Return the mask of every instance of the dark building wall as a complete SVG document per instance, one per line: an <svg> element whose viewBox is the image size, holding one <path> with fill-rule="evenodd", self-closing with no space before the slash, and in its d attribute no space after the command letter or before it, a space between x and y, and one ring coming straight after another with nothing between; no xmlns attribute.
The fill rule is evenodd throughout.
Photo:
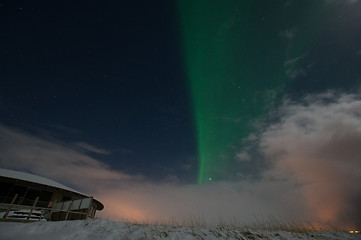
<svg viewBox="0 0 361 240"><path fill-rule="evenodd" d="M89 208L85 209L77 209L70 212L66 209L62 211L51 210L54 206L55 203L67 202L76 200L89 198L87 196L74 192L50 186L4 177L0 177L0 205L7 206L5 205L11 203L16 195L16 199L13 204L32 207L32 206L39 207L46 209L47 214L51 216L49 220L61 220L84 219L87 217L94 217L96 210L100 210L103 209L103 205L97 201L92 199ZM0 212L7 211L6 207L0 208Z"/></svg>

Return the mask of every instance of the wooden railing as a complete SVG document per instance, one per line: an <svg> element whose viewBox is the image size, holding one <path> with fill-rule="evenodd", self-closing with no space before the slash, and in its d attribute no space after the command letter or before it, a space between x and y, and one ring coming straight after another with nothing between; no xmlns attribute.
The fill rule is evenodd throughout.
<svg viewBox="0 0 361 240"><path fill-rule="evenodd" d="M39 197L36 198L31 206L28 205L18 204L15 202L19 195L16 194L10 203L0 203L0 221L29 221L52 220L64 220L73 219L76 215L75 219L84 219L95 216L93 207L92 206L93 198L88 198L75 200L71 201L61 202L50 202L46 205L52 207L41 207L37 206L38 204ZM51 217L56 214L58 217ZM71 219L70 216L73 216Z"/></svg>

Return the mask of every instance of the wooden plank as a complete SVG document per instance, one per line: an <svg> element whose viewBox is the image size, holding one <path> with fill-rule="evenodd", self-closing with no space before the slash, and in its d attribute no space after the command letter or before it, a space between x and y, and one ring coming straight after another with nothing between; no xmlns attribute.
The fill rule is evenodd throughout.
<svg viewBox="0 0 361 240"><path fill-rule="evenodd" d="M3 218L6 219L8 217L9 213L11 210L15 201L18 196L18 194L15 194L15 195L12 200Z"/></svg>
<svg viewBox="0 0 361 240"><path fill-rule="evenodd" d="M88 210L87 209L86 219L89 217L90 213L93 203L93 197L91 197L91 198Z"/></svg>
<svg viewBox="0 0 361 240"><path fill-rule="evenodd" d="M73 202L74 201L70 202L66 215L65 220L67 220L72 206Z"/></svg>
<svg viewBox="0 0 361 240"><path fill-rule="evenodd" d="M55 200L52 206L51 210L49 214L48 219L45 220L51 220L51 217L54 210L55 206L57 202L56 200Z"/></svg>
<svg viewBox="0 0 361 240"><path fill-rule="evenodd" d="M29 212L27 219L31 219L30 218L35 207L38 201L39 197L36 197L35 201L34 202L30 211Z"/></svg>
<svg viewBox="0 0 361 240"><path fill-rule="evenodd" d="M93 210L92 214L94 220L95 218L95 213L96 209L94 205Z"/></svg>
<svg viewBox="0 0 361 240"><path fill-rule="evenodd" d="M30 220L24 219L13 219L9 218L11 219L7 218L7 219L0 218L0 222L36 222L39 220L34 220L28 219Z"/></svg>
<svg viewBox="0 0 361 240"><path fill-rule="evenodd" d="M45 210L46 209L42 209L41 214L39 218L39 221L43 218Z"/></svg>

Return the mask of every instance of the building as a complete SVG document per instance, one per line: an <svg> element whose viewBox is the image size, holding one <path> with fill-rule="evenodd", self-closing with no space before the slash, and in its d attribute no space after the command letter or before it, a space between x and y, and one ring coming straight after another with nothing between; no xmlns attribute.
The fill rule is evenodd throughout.
<svg viewBox="0 0 361 240"><path fill-rule="evenodd" d="M52 180L32 174L4 169L0 169L0 220L5 221L26 221L47 220L51 221L66 220L77 220L81 219L94 218L97 210L102 210L104 207L102 203L92 197L79 192Z"/></svg>

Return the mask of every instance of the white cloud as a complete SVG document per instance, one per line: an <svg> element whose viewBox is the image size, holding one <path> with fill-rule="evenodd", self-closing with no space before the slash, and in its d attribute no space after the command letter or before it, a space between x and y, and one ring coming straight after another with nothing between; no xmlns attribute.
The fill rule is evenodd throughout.
<svg viewBox="0 0 361 240"><path fill-rule="evenodd" d="M307 73L305 69L300 67L296 68L296 64L307 56L307 53L306 53L292 59L287 59L289 60L285 61L284 65L286 69L286 73L289 78L294 79L297 77L301 75L305 76Z"/></svg>
<svg viewBox="0 0 361 240"><path fill-rule="evenodd" d="M270 167L261 174L262 179L237 182L211 182L207 184L180 184L175 181L167 181L157 182L113 170L109 166L66 144L47 140L0 124L0 167L29 171L77 187L80 192L84 189L105 204L105 209L101 212L101 216L118 220L127 218L131 220L180 221L193 217L209 222L217 222L220 218L228 220L234 218L248 223L253 216L262 218L270 215L284 219L308 220L323 223L332 220L338 223L360 223L361 201L361 100L358 94L338 94L334 92L327 92L323 94L307 96L302 103L285 102L279 111L280 121L267 127L258 137L251 135L248 140L258 143L266 158ZM241 159L252 163L252 156L245 149L239 152Z"/></svg>
<svg viewBox="0 0 361 240"><path fill-rule="evenodd" d="M124 219L158 221L165 219L172 219L180 221L194 217L202 222L213 223L217 223L220 219L231 220L234 218L242 222L248 223L253 217L266 217L270 216L279 217L283 219L297 218L298 219L306 218L308 210L303 207L302 198L293 185L288 182L265 182L252 183L246 182L221 182L198 185L194 184L182 185L162 183L129 183L126 188L121 187L117 189L103 189L99 191L99 195L101 196L106 207L101 216L110 216L114 219Z"/></svg>
<svg viewBox="0 0 361 240"><path fill-rule="evenodd" d="M239 151L241 152L237 153L235 157L238 161L243 162L247 162L251 160L251 156L249 155L247 151Z"/></svg>
<svg viewBox="0 0 361 240"><path fill-rule="evenodd" d="M110 153L110 152L103 149L98 148L89 144L82 142L78 142L74 144L79 147L80 147L80 148L89 152L97 153L98 154L109 155Z"/></svg>
<svg viewBox="0 0 361 240"><path fill-rule="evenodd" d="M73 146L54 140L44 139L19 130L8 127L0 124L0 166L4 168L29 171L33 173L59 181L63 183L78 187L84 189L91 189L100 182L113 181L127 179L132 179L133 177L118 171L114 171L107 165L97 160L78 150ZM98 148L93 148L93 151L98 151ZM90 147L90 145L81 145Z"/></svg>
<svg viewBox="0 0 361 240"><path fill-rule="evenodd" d="M297 31L296 28L292 28L294 29L286 29L280 32L279 35L281 37L285 38L289 41L292 41L294 38Z"/></svg>
<svg viewBox="0 0 361 240"><path fill-rule="evenodd" d="M128 175L119 171L112 170L109 166L70 145L54 140L44 139L20 130L0 125L0 167L34 173L60 182L66 185L75 186L77 190L86 192L105 204L105 209L100 214L105 217L143 221L150 220L160 221L164 219L186 220L191 217L198 218L205 222L217 222L221 218L228 220L232 218L247 222L251 218L255 216L261 217L270 215L288 217L296 216L300 218L305 216L305 211L302 206L302 199L297 197L297 191L289 182L260 182L254 183L246 182L212 182L208 184L178 184L177 181L166 179L161 182L154 182L140 177ZM286 195L278 190L281 185L282 191L288 190Z"/></svg>
<svg viewBox="0 0 361 240"><path fill-rule="evenodd" d="M266 156L272 162L272 167L265 172L263 177L273 179L285 179L299 185L308 206L315 214L319 218L324 221L329 220L338 220L345 218L360 219L361 181L361 100L359 95L353 94L338 94L334 92L328 92L324 94L305 97L304 103L285 103L280 112L281 120L267 129L260 137L260 145Z"/></svg>

